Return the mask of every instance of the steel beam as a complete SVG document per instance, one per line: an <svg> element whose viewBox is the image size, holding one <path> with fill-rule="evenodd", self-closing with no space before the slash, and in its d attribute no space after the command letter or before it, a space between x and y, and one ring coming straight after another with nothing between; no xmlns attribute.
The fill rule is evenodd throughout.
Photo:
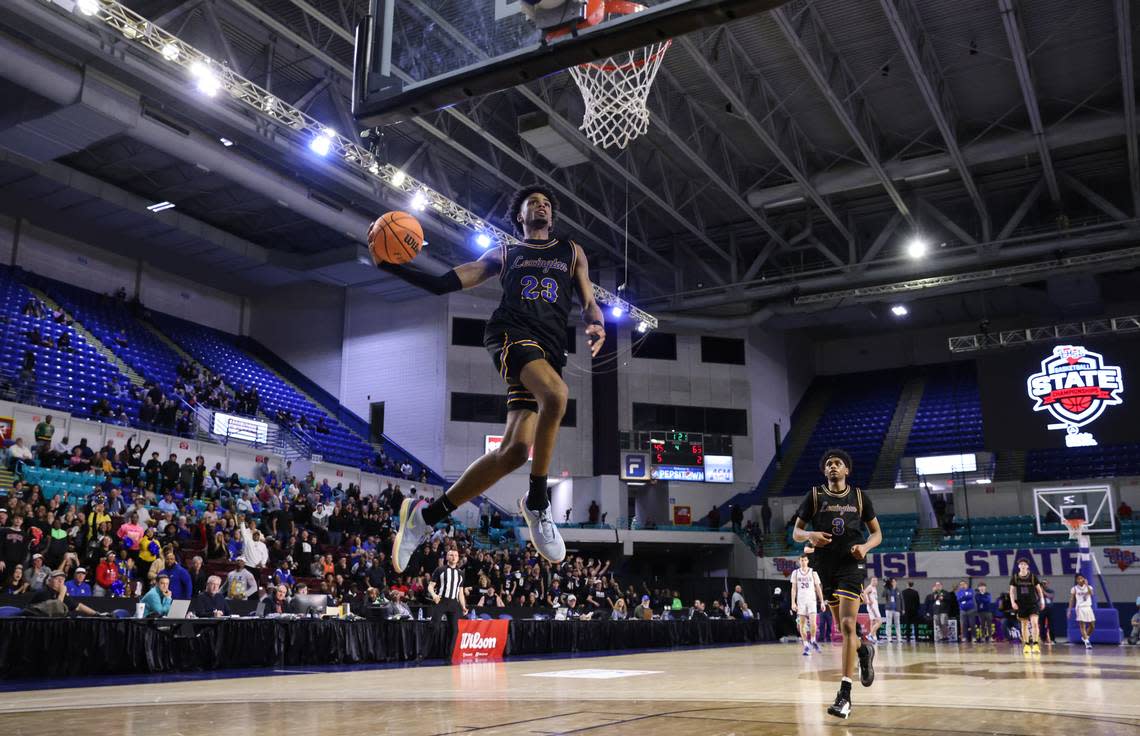
<svg viewBox="0 0 1140 736"><path fill-rule="evenodd" d="M934 219L945 227L948 231L962 242L971 245L978 245L978 240L973 236L967 232L957 223L929 201L920 199L919 202L921 207L931 215Z"/></svg>
<svg viewBox="0 0 1140 736"><path fill-rule="evenodd" d="M882 249L889 241L901 223L902 219L902 214L896 211L884 226L867 251L860 260L859 269L861 271L865 270L874 260Z"/></svg>
<svg viewBox="0 0 1140 736"><path fill-rule="evenodd" d="M860 100L856 85L835 53L810 4L805 5L800 0L794 4L801 9L800 24L813 34L815 50L809 47L794 25L790 8L786 6L771 11L770 15L821 93L898 210L912 225L916 224L907 204L879 160L874 131L869 129L867 105Z"/></svg>
<svg viewBox="0 0 1140 736"><path fill-rule="evenodd" d="M913 279L921 273L922 268L944 274L1007 263L1021 263L1044 257L1055 258L1058 249L1070 254L1099 249L1098 255L1112 255L1114 246L1136 243L1135 231L1118 223L1110 223L1062 232L1042 233L1011 240L999 248L994 244L984 244L979 250L968 246L960 247L927 262L924 266L902 256L861 272L853 273L830 267L814 274L798 274L787 277L770 277L761 282L743 283L705 289L702 293L675 295L668 301L653 299L645 301L673 309L701 309L748 301L768 301L833 289L847 289L874 285L897 279Z"/></svg>
<svg viewBox="0 0 1140 736"><path fill-rule="evenodd" d="M760 212L750 206L743 195L720 175L706 159L690 146L673 128L665 104L658 104L657 114L651 120L657 124L655 128L665 135L674 149L684 155L716 186L750 219L754 222L773 240L779 242L783 240L780 235ZM682 91L677 97L688 107L693 104ZM664 96L659 94L655 97L660 101ZM735 260L729 256L729 264ZM722 162L726 167L730 162Z"/></svg>
<svg viewBox="0 0 1140 736"><path fill-rule="evenodd" d="M1067 120L1050 127L1046 134L1046 141L1050 148L1061 148L1120 138L1126 134L1126 123L1123 114L1117 114ZM1017 161L1037 154L1038 140L1028 130L989 137L961 146L965 162L971 167L1008 161ZM812 180L822 195L827 196L873 187L878 183L877 176L869 166L845 166L812 176ZM893 160L884 164L885 171L895 181L955 167L949 154L940 153L903 160ZM747 196L751 205L759 207L801 196L802 192L796 182L752 189ZM1020 162L1016 168L1024 168Z"/></svg>
<svg viewBox="0 0 1140 736"><path fill-rule="evenodd" d="M548 171L544 171L499 139L489 133L484 126L477 121L453 108L449 108L446 113L482 138L497 151L506 155L540 179L548 181L564 198L625 238L625 229L610 217L582 199L571 190L550 177ZM303 0L286 0L343 40L354 43L356 39L351 32ZM470 159L481 165L487 163L469 148L461 146L439 127L428 123L423 117L413 121L422 128ZM475 54L484 54L482 50L429 8L418 6L465 48ZM629 238L635 247L663 266L671 267L670 262L637 238ZM490 168L483 166L516 188L520 183L509 177L503 178L500 167L496 166ZM580 228L585 238L588 231L583 226L563 216L563 220ZM412 81L411 77L399 69L394 69L404 81ZM617 253L611 246L605 244L605 248ZM597 240L597 244L604 244L603 240Z"/></svg>
<svg viewBox="0 0 1140 736"><path fill-rule="evenodd" d="M685 215L649 187L638 176L586 139L579 129L551 106L543 97L525 85L513 88L525 98L546 114L551 125L565 137L576 142L581 151L625 181L701 242L728 262L730 258L727 253L701 230L695 223L695 218ZM421 0L408 0L420 12L466 48L470 49L470 38L465 45L460 39L465 36ZM474 53L481 58L487 58L486 52L479 50ZM234 0L241 3L245 0ZM300 0L289 0L296 3Z"/></svg>
<svg viewBox="0 0 1140 736"><path fill-rule="evenodd" d="M981 226L983 240L989 240L991 224L986 204L962 154L956 135L954 112L937 57L928 40L917 13L910 0L880 0L881 5L925 104L939 130L947 150L978 214Z"/></svg>
<svg viewBox="0 0 1140 736"><path fill-rule="evenodd" d="M1115 220L1127 223L1130 219L1126 214L1100 194L1094 191L1082 182L1067 173L1062 173L1061 177L1065 184L1080 195L1097 209Z"/></svg>
<svg viewBox="0 0 1140 736"><path fill-rule="evenodd" d="M779 124L769 116L767 127L752 113L742 86L743 74L721 75L689 37L682 37L676 41L689 55L693 62L731 104L735 113L740 116L752 131L799 185L803 192L822 212L847 242L853 241L853 236L831 206L812 184L798 163L792 159L785 142L779 140L777 132ZM745 72L761 86L761 94L770 99L767 88L756 66L739 49L738 44L730 29L724 28L721 38L726 40L729 52L735 60L744 60L742 64ZM787 116L782 116L784 122L791 122Z"/></svg>
<svg viewBox="0 0 1140 736"><path fill-rule="evenodd" d="M997 240L1002 241L1009 237L1021 222L1040 196L1045 186L1043 179L1039 179L1037 182L1029 191L1005 224L999 234Z"/></svg>
<svg viewBox="0 0 1140 736"><path fill-rule="evenodd" d="M1021 24L1015 0L998 0L1002 20L1032 131L1035 137L1047 187L1051 198L1056 205L1061 203L1060 189L1050 150L1045 135L1045 128L1041 115Z"/></svg>
<svg viewBox="0 0 1140 736"><path fill-rule="evenodd" d="M235 54L229 42L224 33L214 7L215 0L206 0L202 7L204 11L208 24L212 31L230 68L239 73L242 71Z"/></svg>
<svg viewBox="0 0 1140 736"><path fill-rule="evenodd" d="M1122 82L1122 95L1125 121L1127 152L1133 210L1133 216L1140 217L1140 140L1138 140L1138 128L1136 106L1136 93L1132 42L1131 7L1133 0L1115 0L1114 4L1115 10Z"/></svg>
<svg viewBox="0 0 1140 736"><path fill-rule="evenodd" d="M172 21L185 14L193 10L203 2L203 0L185 0L185 1L153 19L153 23L163 28Z"/></svg>
<svg viewBox="0 0 1140 736"><path fill-rule="evenodd" d="M514 160L528 169L536 176L553 184L562 196L615 232L624 235L623 228L570 190L550 180L549 171L543 171L526 160L489 133L483 127L455 108L448 108L444 113L449 115L502 151L511 155ZM276 33L327 65L331 69L345 79L351 81L351 69L315 47L308 41L276 19L252 5L246 0L230 0L232 6L248 14ZM480 158L474 151L461 145L450 136L422 118L416 118L414 122L469 159L476 160ZM669 262L640 241L631 239L638 249L671 269ZM331 30L336 26L335 22L314 10L310 15ZM403 71L393 67L393 71L406 81L413 79ZM344 28L339 31L350 39L352 35ZM306 4L297 0L289 0L299 7ZM512 186L520 186L519 181L511 179ZM582 232L584 239L587 231L583 228ZM564 217L568 224L573 221Z"/></svg>

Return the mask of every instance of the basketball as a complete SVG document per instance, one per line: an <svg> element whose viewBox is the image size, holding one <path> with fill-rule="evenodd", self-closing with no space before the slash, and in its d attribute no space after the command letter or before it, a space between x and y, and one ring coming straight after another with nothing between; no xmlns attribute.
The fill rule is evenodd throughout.
<svg viewBox="0 0 1140 736"><path fill-rule="evenodd" d="M1091 404L1092 398L1087 396L1080 396L1060 399L1060 402L1065 409L1076 414L1085 411Z"/></svg>
<svg viewBox="0 0 1140 736"><path fill-rule="evenodd" d="M411 215L402 211L393 211L385 214L378 218L369 229L369 247L374 261L399 265L409 262L416 257L422 248L424 239L422 225Z"/></svg>

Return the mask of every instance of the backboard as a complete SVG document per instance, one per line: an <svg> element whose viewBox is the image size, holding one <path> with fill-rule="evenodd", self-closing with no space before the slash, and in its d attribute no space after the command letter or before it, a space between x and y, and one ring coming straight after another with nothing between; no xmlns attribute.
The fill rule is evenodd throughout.
<svg viewBox="0 0 1140 736"><path fill-rule="evenodd" d="M565 15L567 32L552 39L521 11L524 0L371 0L370 13L357 29L354 74L353 114L362 125L370 127L404 120L618 53L760 13L782 5L786 0L637 0L646 10L635 14L608 17L589 28L578 29L578 20L600 0L542 0L542 20L550 24L551 15Z"/></svg>
<svg viewBox="0 0 1140 736"><path fill-rule="evenodd" d="M1064 525L1062 520L1084 517L1088 534L1116 532L1115 512L1110 485L1095 486L1034 488L1034 505L1037 533L1044 534L1064 535L1070 532Z"/></svg>

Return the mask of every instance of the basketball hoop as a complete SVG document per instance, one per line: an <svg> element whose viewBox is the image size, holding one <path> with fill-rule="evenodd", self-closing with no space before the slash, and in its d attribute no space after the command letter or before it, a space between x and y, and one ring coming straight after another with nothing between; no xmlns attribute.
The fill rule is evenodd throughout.
<svg viewBox="0 0 1140 736"><path fill-rule="evenodd" d="M643 47L570 68L570 73L582 93L585 109L581 129L593 144L606 148L613 146L623 149L635 138L647 132L650 114L647 104L648 95L666 52L671 45L671 38ZM592 27L610 17L631 15L646 10L646 6L626 0L590 0L587 16L577 29ZM572 33L567 28L546 35L549 41Z"/></svg>
<svg viewBox="0 0 1140 736"><path fill-rule="evenodd" d="M1065 525L1069 527L1069 535L1071 540L1078 540L1083 533L1087 530L1087 524L1085 519L1080 517L1076 517L1074 518L1065 518L1063 521Z"/></svg>

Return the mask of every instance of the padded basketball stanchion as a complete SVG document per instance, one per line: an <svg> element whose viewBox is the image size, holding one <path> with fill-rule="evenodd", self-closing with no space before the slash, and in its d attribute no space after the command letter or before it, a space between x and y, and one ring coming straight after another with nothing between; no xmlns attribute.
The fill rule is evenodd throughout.
<svg viewBox="0 0 1140 736"><path fill-rule="evenodd" d="M1067 518L1063 521L1069 528L1069 537L1077 541L1079 558L1079 573L1091 584L1096 580L1094 602L1095 629L1090 641L1094 643L1119 645L1123 635L1120 627L1119 612L1112 606L1098 562L1091 552L1091 543L1085 518ZM1066 620L1066 635L1070 642L1080 641L1081 637L1079 626L1074 615ZM1097 607L1096 600L1102 597L1110 604L1106 607ZM1069 593L1066 588L1065 595L1067 601Z"/></svg>

